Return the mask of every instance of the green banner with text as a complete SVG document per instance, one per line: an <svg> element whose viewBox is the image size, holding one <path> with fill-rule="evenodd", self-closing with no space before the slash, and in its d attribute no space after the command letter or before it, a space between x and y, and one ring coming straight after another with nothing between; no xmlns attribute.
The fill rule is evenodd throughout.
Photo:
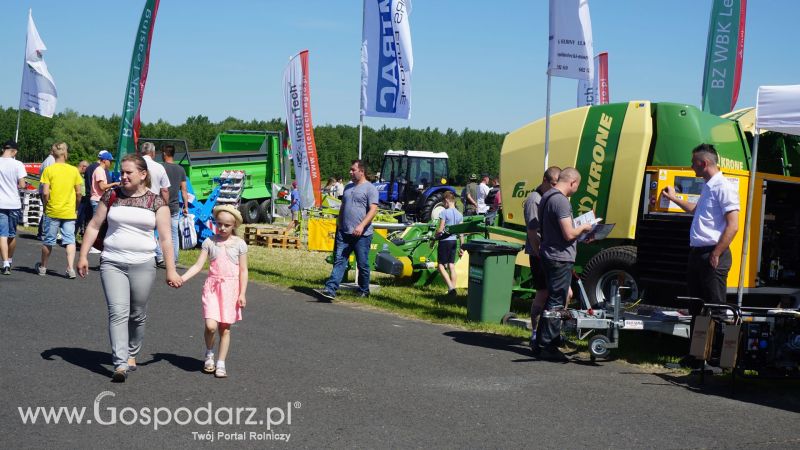
<svg viewBox="0 0 800 450"><path fill-rule="evenodd" d="M746 0L713 0L708 37L702 94L702 110L713 114L721 115L732 111L737 101L741 77L741 68L743 60L746 8Z"/></svg>
<svg viewBox="0 0 800 450"><path fill-rule="evenodd" d="M140 125L140 119L139 115L147 77L149 64L149 55L156 15L160 0L146 0L135 39L128 80L125 91L118 146L117 161L121 160L125 155L136 152L138 141Z"/></svg>

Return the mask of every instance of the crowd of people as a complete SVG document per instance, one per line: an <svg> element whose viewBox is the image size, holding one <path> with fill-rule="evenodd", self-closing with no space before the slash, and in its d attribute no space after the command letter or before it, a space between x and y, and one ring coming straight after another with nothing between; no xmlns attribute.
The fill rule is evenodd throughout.
<svg viewBox="0 0 800 450"><path fill-rule="evenodd" d="M147 305L158 267L166 269L165 282L177 289L199 272L209 260L210 266L202 297L206 350L202 371L227 378L226 358L230 347L230 325L241 320L246 301L248 276L246 243L235 234L242 221L241 213L232 206L218 206L212 211L218 227L215 236L204 241L196 263L181 276L177 271L178 236L177 218L188 209L178 201L179 193L186 199L186 174L173 160L174 148L168 145L162 149L164 165L155 161L156 149L152 143L143 143L140 155L127 155L119 161L120 181L111 181L109 170L115 158L110 152L101 149L94 164L82 160L77 167L67 163L68 145L62 142L54 144L47 159L41 164L40 191L45 213L41 221L41 257L34 267L37 275L47 276L49 260L59 238L66 251L66 279L88 276L88 255L101 247L100 276L107 303L114 381L123 382L136 367L136 359L141 351L147 314ZM561 320L544 316L543 311L565 308L570 297L578 238L592 229L592 224L574 225L570 198L579 188L582 175L573 167L545 169L540 184L526 197L523 207L527 233L526 246L536 294L531 306L532 333L530 343L533 353L543 359L561 359ZM721 174L715 148L703 144L692 151L692 169L707 182L696 204L679 199L671 187L661 194L695 216L690 231L689 286L690 295L724 304L726 280L731 264L729 245L738 230L739 201L737 192ZM355 254L359 297L370 296L369 254L374 229L372 222L378 210L378 190L367 178L367 167L363 160L353 160L350 167L351 182L346 186L331 177L325 191L342 199L335 236L333 268L323 287L316 291L325 302L335 299L351 254ZM445 193L445 206L435 230L438 242L438 269L451 295L455 292L456 280L455 262L462 236L448 233L448 226L460 224L465 216L481 214L493 223L502 208L498 177L472 175L462 194L464 213L459 212L453 192ZM19 146L13 141L6 141L0 160L0 253L3 276L11 273L21 206L19 190L26 187L24 164L15 159ZM291 194L293 213L298 211L299 195L295 181ZM84 231L78 262L75 268L76 234ZM215 339L220 339L215 360Z"/></svg>
<svg viewBox="0 0 800 450"><path fill-rule="evenodd" d="M502 224L502 198L500 188L500 180L498 176L491 177L487 174L482 174L479 178L477 174L470 174L468 183L461 192L461 199L464 206L463 216L485 215L487 224Z"/></svg>

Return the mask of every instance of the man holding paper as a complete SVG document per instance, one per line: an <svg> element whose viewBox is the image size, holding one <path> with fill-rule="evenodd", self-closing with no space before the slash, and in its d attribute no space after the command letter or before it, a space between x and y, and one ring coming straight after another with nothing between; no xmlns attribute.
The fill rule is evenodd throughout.
<svg viewBox="0 0 800 450"><path fill-rule="evenodd" d="M540 252L548 294L545 310L553 310L564 306L570 287L573 268L576 257L576 244L579 237L593 228L591 223L585 223L576 227L573 223L572 208L569 199L578 189L581 178L580 173L575 168L569 167L561 171L555 186L544 194L539 205L541 243ZM565 356L558 350L561 328L561 319L548 319L542 315L538 323L536 341L532 351L542 359L564 360Z"/></svg>

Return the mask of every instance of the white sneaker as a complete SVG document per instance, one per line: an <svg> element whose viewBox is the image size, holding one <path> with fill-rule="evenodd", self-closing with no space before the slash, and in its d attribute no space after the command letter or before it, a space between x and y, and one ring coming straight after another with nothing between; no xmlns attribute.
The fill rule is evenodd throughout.
<svg viewBox="0 0 800 450"><path fill-rule="evenodd" d="M88 253L91 254L98 254L102 253L101 251L93 247L91 247Z"/></svg>
<svg viewBox="0 0 800 450"><path fill-rule="evenodd" d="M36 263L35 264L35 269L40 276L45 276L47 273L47 268L40 265L42 264L38 262Z"/></svg>

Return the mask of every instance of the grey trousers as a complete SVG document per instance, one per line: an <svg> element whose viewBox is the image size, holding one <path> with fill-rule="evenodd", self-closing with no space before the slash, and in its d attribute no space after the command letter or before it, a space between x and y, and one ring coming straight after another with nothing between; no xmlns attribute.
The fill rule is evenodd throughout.
<svg viewBox="0 0 800 450"><path fill-rule="evenodd" d="M144 335L147 316L147 304L156 273L156 268L153 260L138 264L130 264L101 260L100 268L102 285L105 293L108 308L109 328L109 334L112 350L112 361L115 369L120 368L127 368L127 358L135 358L140 351Z"/></svg>

